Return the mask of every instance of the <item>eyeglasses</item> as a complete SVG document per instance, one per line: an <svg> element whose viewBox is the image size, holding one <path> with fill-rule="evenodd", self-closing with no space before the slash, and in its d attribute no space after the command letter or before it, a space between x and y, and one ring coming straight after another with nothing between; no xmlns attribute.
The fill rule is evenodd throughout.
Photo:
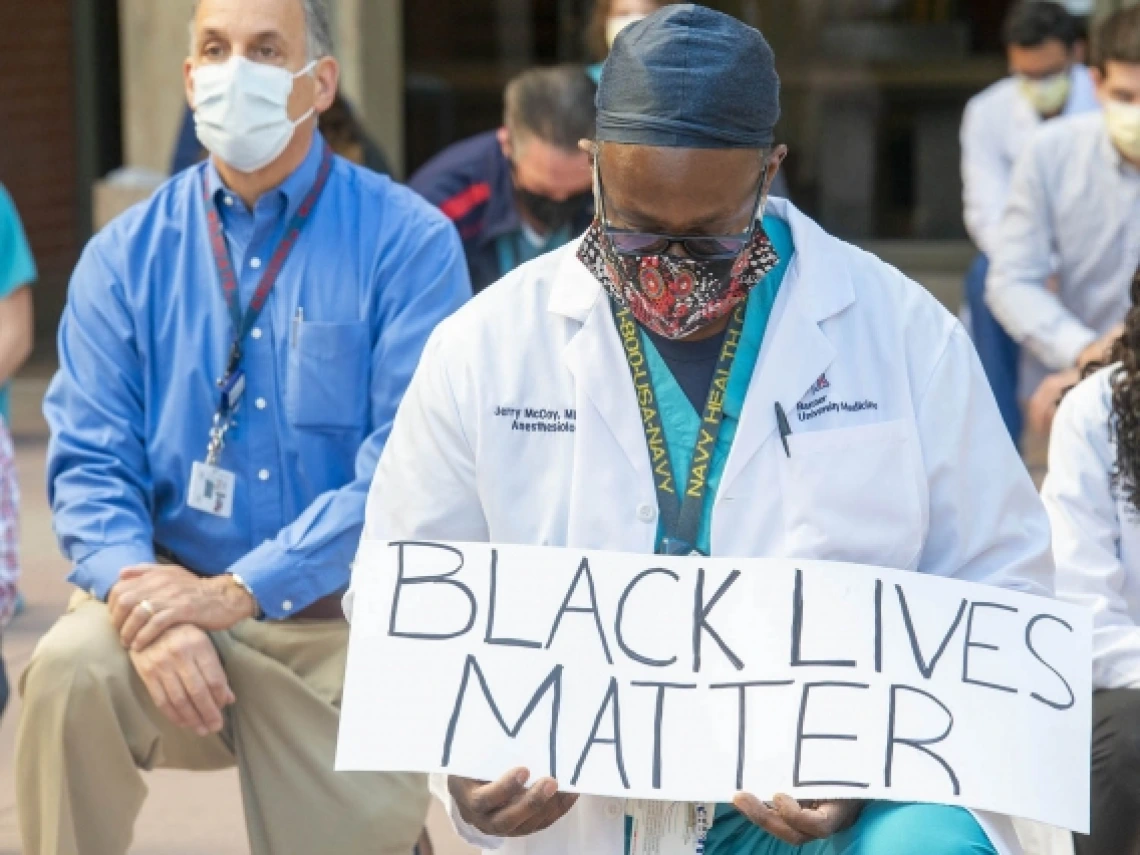
<svg viewBox="0 0 1140 855"><path fill-rule="evenodd" d="M619 255L628 256L666 255L674 245L681 245L689 257L702 261L719 261L736 259L753 239L757 224L756 214L760 209L767 176L767 167L763 171L752 210L754 215L747 230L734 235L670 235L617 228L609 224L606 214L599 162L599 158L595 155L593 164L599 219L603 229Z"/></svg>

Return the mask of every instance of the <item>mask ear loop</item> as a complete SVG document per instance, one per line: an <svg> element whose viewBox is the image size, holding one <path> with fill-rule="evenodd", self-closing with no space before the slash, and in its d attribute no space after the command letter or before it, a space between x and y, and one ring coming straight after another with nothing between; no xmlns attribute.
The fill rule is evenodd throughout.
<svg viewBox="0 0 1140 855"><path fill-rule="evenodd" d="M602 196L600 174L600 146L595 142L591 151L592 159L593 177L592 181L595 200L595 218L598 246L603 259L607 266L613 270L615 275L621 275L617 272L624 269L624 260L616 250L606 230L605 208ZM615 287L621 287L623 283L619 282L614 282Z"/></svg>
<svg viewBox="0 0 1140 855"><path fill-rule="evenodd" d="M311 75L315 78L313 74L318 63L318 60L313 59L306 66L293 75L293 81L305 75ZM316 114L315 104L310 109L295 121L293 123L294 130L298 129L303 123L307 121Z"/></svg>
<svg viewBox="0 0 1140 855"><path fill-rule="evenodd" d="M307 74L312 74L320 60L313 59L305 67L292 75L294 80Z"/></svg>
<svg viewBox="0 0 1140 855"><path fill-rule="evenodd" d="M605 215L604 204L602 199L600 177L600 165L599 161L600 153L600 149L597 143L594 143L591 154L592 164L592 186L594 197L596 218L599 224L604 230L605 222Z"/></svg>
<svg viewBox="0 0 1140 855"><path fill-rule="evenodd" d="M757 209L754 213L754 221L760 223L763 229L762 223L766 212L769 194L767 186L769 179L769 166L766 162L762 167L761 186L760 197L758 201Z"/></svg>

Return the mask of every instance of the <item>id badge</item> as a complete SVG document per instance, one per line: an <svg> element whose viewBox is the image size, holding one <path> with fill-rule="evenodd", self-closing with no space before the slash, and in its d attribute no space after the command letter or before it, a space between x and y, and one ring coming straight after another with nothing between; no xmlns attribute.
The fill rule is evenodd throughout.
<svg viewBox="0 0 1140 855"><path fill-rule="evenodd" d="M246 389L246 379L243 371L238 370L230 374L228 378L222 381L221 392L221 407L223 412L231 414L238 409Z"/></svg>
<svg viewBox="0 0 1140 855"><path fill-rule="evenodd" d="M231 472L200 462L193 463L189 488L188 505L194 509L218 517L228 519L232 517L233 509L233 496L237 477Z"/></svg>
<svg viewBox="0 0 1140 855"><path fill-rule="evenodd" d="M709 830L712 824L715 810L715 804L636 800L629 802L628 812L633 817L630 855L703 855Z"/></svg>

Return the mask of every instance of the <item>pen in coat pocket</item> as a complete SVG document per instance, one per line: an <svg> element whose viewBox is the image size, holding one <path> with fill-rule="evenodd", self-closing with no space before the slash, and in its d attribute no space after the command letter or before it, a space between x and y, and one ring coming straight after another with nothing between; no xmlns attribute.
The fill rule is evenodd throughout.
<svg viewBox="0 0 1140 855"><path fill-rule="evenodd" d="M780 437L786 455L790 460L790 447L788 439L792 433L788 419L784 410L780 403L776 401L775 409L777 424Z"/></svg>

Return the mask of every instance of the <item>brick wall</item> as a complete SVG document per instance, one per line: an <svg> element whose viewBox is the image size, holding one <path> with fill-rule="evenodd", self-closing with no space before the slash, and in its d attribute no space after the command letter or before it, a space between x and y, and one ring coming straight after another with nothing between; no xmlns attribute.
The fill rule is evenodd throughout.
<svg viewBox="0 0 1140 855"><path fill-rule="evenodd" d="M40 338L51 336L68 277L79 253L76 138L74 113L73 42L71 0L0 0L0 180L11 192L23 220L41 273L35 290Z"/></svg>

